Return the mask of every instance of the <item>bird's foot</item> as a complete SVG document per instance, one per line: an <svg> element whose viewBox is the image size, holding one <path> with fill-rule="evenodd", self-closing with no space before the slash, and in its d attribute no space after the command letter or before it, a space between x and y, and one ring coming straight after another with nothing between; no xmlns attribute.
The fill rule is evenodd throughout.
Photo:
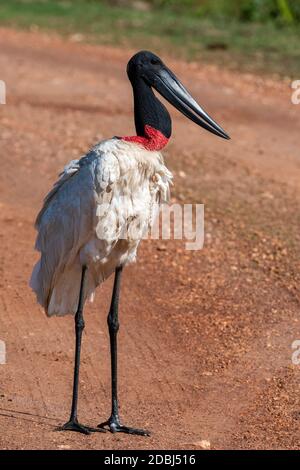
<svg viewBox="0 0 300 470"><path fill-rule="evenodd" d="M131 434L145 436L150 436L150 432L146 430L128 427L120 424L119 419L113 416L111 416L108 420L98 425L98 428L104 430L108 429L111 433L122 432L127 434Z"/></svg>
<svg viewBox="0 0 300 470"><path fill-rule="evenodd" d="M61 427L58 429L61 431L72 431L79 432L83 434L88 435L92 433L93 432L106 432L105 428L101 428L99 427L95 428L83 425L78 422L77 419L71 419Z"/></svg>

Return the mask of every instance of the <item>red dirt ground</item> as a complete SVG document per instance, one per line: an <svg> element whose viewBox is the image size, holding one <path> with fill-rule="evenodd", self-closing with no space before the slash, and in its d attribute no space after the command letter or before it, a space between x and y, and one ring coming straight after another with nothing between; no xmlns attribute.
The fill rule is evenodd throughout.
<svg viewBox="0 0 300 470"><path fill-rule="evenodd" d="M35 235L33 223L43 197L66 162L79 156L100 139L133 132L131 90L125 74L126 62L133 51L73 43L54 36L0 29L0 78L7 83L7 104L0 107L1 172L0 177L1 254L0 339L7 343L7 364L0 366L0 448L8 449L199 449L203 440L209 441L212 449L300 449L300 366L291 364L292 342L300 337L299 308L300 297L299 214L300 190L299 119L300 108L291 104L289 83L223 71L213 66L170 62L171 66L209 112L233 137L228 143L200 130L172 109L174 136L165 154L168 165L174 174L173 200L205 204L206 243L203 250L195 252L185 251L183 241L143 242L137 264L126 269L121 299L120 358L120 389L121 413L125 424L148 428L153 432L150 438L106 433L88 436L59 432L54 429L68 418L71 397L74 337L72 317L47 319L37 304L28 286L28 279L37 255L33 249ZM111 287L111 279L98 290L95 303L87 306L80 388L80 420L93 426L108 417L110 402L108 337L106 323Z"/></svg>

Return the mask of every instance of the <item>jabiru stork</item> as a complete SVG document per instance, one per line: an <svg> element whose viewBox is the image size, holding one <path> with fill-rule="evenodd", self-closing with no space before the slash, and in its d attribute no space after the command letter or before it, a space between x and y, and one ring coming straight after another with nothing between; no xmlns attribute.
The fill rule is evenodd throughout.
<svg viewBox="0 0 300 470"><path fill-rule="evenodd" d="M167 144L171 135L171 119L167 110L154 93L153 88L183 114L199 126L224 139L229 139L228 135L203 109L192 97L174 74L158 56L148 51L139 51L128 61L127 72L133 91L136 135L113 138L99 142L83 157L68 164L45 199L36 221L37 236L36 248L42 255L33 270L30 284L48 316L72 314L75 318L75 351L72 405L70 419L61 429L88 434L93 431L111 431L148 436L149 432L121 425L119 416L117 390L117 333L119 328L118 311L121 276L123 267L135 260L137 248L142 237L154 219L153 207L168 200L169 186L172 176L166 167L160 152ZM112 407L109 419L94 429L79 423L77 416L78 388L82 333L84 328L83 308L86 299L93 299L95 288L115 272L111 304L107 319L110 338ZM139 237L130 236L131 228L136 233L138 228ZM127 230L127 237L121 235Z"/></svg>

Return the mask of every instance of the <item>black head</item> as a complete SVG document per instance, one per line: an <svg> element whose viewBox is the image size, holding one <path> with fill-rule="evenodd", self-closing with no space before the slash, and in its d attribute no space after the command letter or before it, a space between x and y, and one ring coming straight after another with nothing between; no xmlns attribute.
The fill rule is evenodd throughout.
<svg viewBox="0 0 300 470"><path fill-rule="evenodd" d="M150 75L153 75L153 72L157 72L165 66L161 60L158 56L149 51L141 51L132 56L127 65L127 74L130 81L133 82L138 78L141 78L146 81L146 83L150 84L148 81Z"/></svg>
<svg viewBox="0 0 300 470"><path fill-rule="evenodd" d="M174 74L163 62L158 56L148 51L140 51L133 56L129 61L127 67L127 71L128 77L134 87L141 79L148 86L153 88L157 91L168 101L183 114L195 123L216 135L226 139L230 139L228 135L204 110L193 98Z"/></svg>

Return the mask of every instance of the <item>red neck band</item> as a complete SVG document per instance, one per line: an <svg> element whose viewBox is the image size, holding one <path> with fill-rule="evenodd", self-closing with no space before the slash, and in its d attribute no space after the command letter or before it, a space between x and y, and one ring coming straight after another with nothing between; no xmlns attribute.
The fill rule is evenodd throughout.
<svg viewBox="0 0 300 470"><path fill-rule="evenodd" d="M148 125L145 125L144 132L145 136L127 136L121 137L122 140L130 142L134 142L143 146L146 150L153 151L158 151L167 145L169 139L163 135L160 131Z"/></svg>

